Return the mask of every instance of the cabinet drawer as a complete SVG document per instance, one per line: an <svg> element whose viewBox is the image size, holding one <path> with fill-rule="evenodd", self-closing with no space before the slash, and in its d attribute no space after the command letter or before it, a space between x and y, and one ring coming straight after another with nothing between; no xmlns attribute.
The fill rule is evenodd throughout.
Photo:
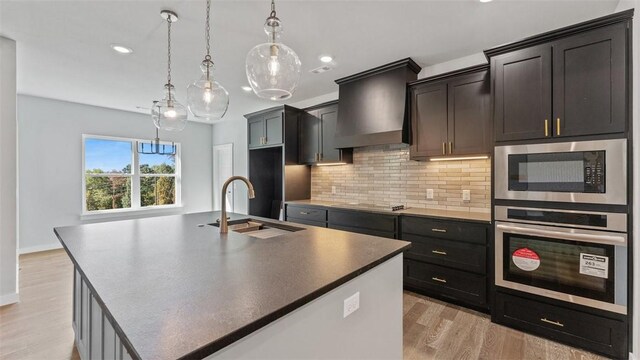
<svg viewBox="0 0 640 360"><path fill-rule="evenodd" d="M330 227L335 226L343 226L381 231L385 232L396 233L396 217L394 216L368 213L364 212L333 210L333 209L328 212L328 216Z"/></svg>
<svg viewBox="0 0 640 360"><path fill-rule="evenodd" d="M486 255L487 249L485 246L455 241L440 239L409 234L403 234L403 240L412 242L412 247L405 253L405 257L435 264L447 266L462 270L471 271L482 274L486 274Z"/></svg>
<svg viewBox="0 0 640 360"><path fill-rule="evenodd" d="M307 225L316 226L326 228L328 223L324 222L312 221L310 220L300 219L288 217L287 220L289 222Z"/></svg>
<svg viewBox="0 0 640 360"><path fill-rule="evenodd" d="M396 237L394 232L383 231L363 228L353 227L349 226L335 225L330 224L328 228L339 230L368 235L383 237L395 239Z"/></svg>
<svg viewBox="0 0 640 360"><path fill-rule="evenodd" d="M402 216L402 232L404 233L454 240L469 242L485 245L487 242L487 227L483 225L454 221L438 220L416 217L406 217Z"/></svg>
<svg viewBox="0 0 640 360"><path fill-rule="evenodd" d="M327 210L320 208L304 207L289 205L287 205L287 218L294 218L302 220L321 222L327 222Z"/></svg>
<svg viewBox="0 0 640 360"><path fill-rule="evenodd" d="M420 262L409 259L405 259L406 270L404 276L404 281L405 285L432 292L439 295L482 307L486 306L486 277L484 276L444 267Z"/></svg>
<svg viewBox="0 0 640 360"><path fill-rule="evenodd" d="M493 321L544 336L557 341L561 341L616 358L626 358L627 352L627 345L626 326L624 322L593 315L507 294L496 291L494 317Z"/></svg>

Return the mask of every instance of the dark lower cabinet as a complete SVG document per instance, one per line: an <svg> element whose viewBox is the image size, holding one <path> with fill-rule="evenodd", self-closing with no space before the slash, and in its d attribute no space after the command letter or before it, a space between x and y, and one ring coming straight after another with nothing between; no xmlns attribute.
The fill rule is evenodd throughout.
<svg viewBox="0 0 640 360"><path fill-rule="evenodd" d="M305 206L294 205L290 204L286 204L285 211L285 220L291 222L307 225L323 227L327 228L327 210L319 207Z"/></svg>
<svg viewBox="0 0 640 360"><path fill-rule="evenodd" d="M394 215L387 215L351 210L342 210L329 209L328 214L328 227L334 229L390 238L397 238L397 227L398 217Z"/></svg>
<svg viewBox="0 0 640 360"><path fill-rule="evenodd" d="M530 333L542 336L574 346L583 348L610 357L618 359L627 359L629 354L627 339L627 324L622 321L557 306L497 291L495 295L495 304L492 313L492 321L507 326Z"/></svg>
<svg viewBox="0 0 640 360"><path fill-rule="evenodd" d="M412 242L412 246L405 254L405 262L404 285L407 289L485 311L489 309L488 292L489 287L488 280L488 225L454 220L445 220L407 216L402 216L400 221L401 233L400 239Z"/></svg>
<svg viewBox="0 0 640 360"><path fill-rule="evenodd" d="M485 276L452 269L448 267L435 265L425 262L417 261L410 259L405 259L405 266L404 283L405 287L412 288L434 294L438 297L465 303L477 307L487 307L487 280Z"/></svg>

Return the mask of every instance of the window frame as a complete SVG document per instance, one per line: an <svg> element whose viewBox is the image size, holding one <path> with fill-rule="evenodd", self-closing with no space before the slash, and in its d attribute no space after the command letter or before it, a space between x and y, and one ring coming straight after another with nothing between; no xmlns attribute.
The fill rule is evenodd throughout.
<svg viewBox="0 0 640 360"><path fill-rule="evenodd" d="M81 183L82 189L82 205L81 218L108 215L125 215L131 213L147 213L167 211L182 208L181 185L181 144L177 142L172 144L176 147L175 164L175 174L141 174L139 167L139 155L137 147L138 142L143 142L154 141L149 139L130 138L87 134L82 134L82 179ZM108 173L97 175L88 175L98 177L129 177L131 182L131 207L127 208L108 209L100 210L87 210L86 195L86 152L85 145L87 139L92 139L116 141L129 142L131 145L131 174L120 174ZM142 177L148 177L151 176L170 176L174 177L175 185L175 199L174 204L162 205L141 206L140 182ZM171 145L171 142L161 141L160 144Z"/></svg>

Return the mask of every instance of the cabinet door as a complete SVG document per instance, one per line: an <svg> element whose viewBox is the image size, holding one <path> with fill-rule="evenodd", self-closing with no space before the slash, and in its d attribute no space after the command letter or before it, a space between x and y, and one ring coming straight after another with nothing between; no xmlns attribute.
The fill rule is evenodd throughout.
<svg viewBox="0 0 640 360"><path fill-rule="evenodd" d="M283 120L281 110L273 113L267 114L265 117L265 138L266 145L283 144Z"/></svg>
<svg viewBox="0 0 640 360"><path fill-rule="evenodd" d="M622 23L584 33L561 40L553 44L553 48L554 136L570 136L624 132L626 128L627 92L626 80L628 73L626 58L626 24Z"/></svg>
<svg viewBox="0 0 640 360"><path fill-rule="evenodd" d="M263 141L262 140L264 136L264 119L260 118L255 119L248 120L248 148L254 148L259 147L263 145Z"/></svg>
<svg viewBox="0 0 640 360"><path fill-rule="evenodd" d="M448 83L448 140L450 144L450 153L457 155L466 155L490 153L492 144L491 140L490 97L488 71L478 73L457 78Z"/></svg>
<svg viewBox="0 0 640 360"><path fill-rule="evenodd" d="M421 157L445 155L445 144L447 140L447 85L445 82L415 87L411 92L411 111L412 133L411 157Z"/></svg>
<svg viewBox="0 0 640 360"><path fill-rule="evenodd" d="M320 120L317 115L318 115L318 111L311 111L304 114L300 122L299 141L299 162L306 164L312 164L317 162L317 156L320 152L320 133L321 129Z"/></svg>
<svg viewBox="0 0 640 360"><path fill-rule="evenodd" d="M552 98L551 85L551 45L540 45L499 56L493 59L491 71L493 75L495 140L498 141L536 139L544 138L551 135L551 102ZM547 123L547 133L545 133L545 119Z"/></svg>
<svg viewBox="0 0 640 360"><path fill-rule="evenodd" d="M318 110L318 116L321 122L321 161L326 162L332 162L341 161L341 151L335 147L336 130L338 114L338 105L334 105Z"/></svg>

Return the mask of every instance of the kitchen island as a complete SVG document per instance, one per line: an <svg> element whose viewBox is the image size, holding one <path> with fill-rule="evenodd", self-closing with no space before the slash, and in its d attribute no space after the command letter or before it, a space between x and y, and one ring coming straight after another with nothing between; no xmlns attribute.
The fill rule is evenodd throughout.
<svg viewBox="0 0 640 360"><path fill-rule="evenodd" d="M78 349L83 360L96 359L248 358L402 358L402 253L410 246L407 242L295 224L295 228L267 238L259 238L233 231L221 235L217 227L208 225L220 217L218 211L193 214L150 218L56 228L55 232L75 266L74 297L74 327ZM360 309L344 317L348 305L343 301L357 294ZM231 221L249 217L230 213ZM282 222L251 217L277 224Z"/></svg>

